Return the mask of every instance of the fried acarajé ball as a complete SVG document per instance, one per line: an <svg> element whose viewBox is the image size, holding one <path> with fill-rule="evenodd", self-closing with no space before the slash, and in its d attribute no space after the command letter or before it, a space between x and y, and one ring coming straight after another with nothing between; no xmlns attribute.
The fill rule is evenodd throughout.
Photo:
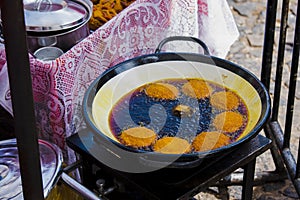
<svg viewBox="0 0 300 200"><path fill-rule="evenodd" d="M239 105L239 100L238 96L234 93L230 91L220 91L222 92L217 92L211 95L210 100L211 105L218 109L225 110L230 110L237 109Z"/></svg>
<svg viewBox="0 0 300 200"><path fill-rule="evenodd" d="M244 122L243 117L240 113L231 111L226 111L216 115L216 116L213 120L213 124L216 129L220 131L227 132L234 132L240 129Z"/></svg>
<svg viewBox="0 0 300 200"><path fill-rule="evenodd" d="M178 154L189 153L191 150L191 146L187 140L177 137L164 137L158 140L157 140L153 147L153 150L160 153L171 154Z"/></svg>
<svg viewBox="0 0 300 200"><path fill-rule="evenodd" d="M121 132L120 138L122 143L128 146L135 147L135 148L146 147L152 145L155 141L157 137L157 134L152 130L145 127L134 127L125 130Z"/></svg>
<svg viewBox="0 0 300 200"><path fill-rule="evenodd" d="M145 91L146 95L153 98L161 99L174 100L178 97L179 93L179 92L178 88L171 84L165 83L151 83L146 86Z"/></svg>
<svg viewBox="0 0 300 200"><path fill-rule="evenodd" d="M192 115L194 111L191 107L187 105L180 104L176 106L175 106L172 111L175 116L184 117L188 117L192 116Z"/></svg>
<svg viewBox="0 0 300 200"><path fill-rule="evenodd" d="M218 132L202 132L195 137L192 143L192 146L195 151L206 151L211 150L225 146L229 144L230 142L230 137L222 133Z"/></svg>
<svg viewBox="0 0 300 200"><path fill-rule="evenodd" d="M209 96L212 90L208 83L203 80L199 79L190 79L188 82L183 85L182 90L183 93L188 96L199 99L205 98Z"/></svg>

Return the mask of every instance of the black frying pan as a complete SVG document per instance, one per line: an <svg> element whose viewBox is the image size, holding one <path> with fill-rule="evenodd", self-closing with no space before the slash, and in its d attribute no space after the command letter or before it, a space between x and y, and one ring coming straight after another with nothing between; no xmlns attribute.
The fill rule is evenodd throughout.
<svg viewBox="0 0 300 200"><path fill-rule="evenodd" d="M245 69L229 61L209 55L208 49L204 43L198 39L191 37L176 36L167 38L160 43L154 54L144 55L128 60L116 65L103 73L91 84L86 92L83 103L84 117L89 128L97 140L103 142L103 147L108 153L100 158L105 163L111 167L120 170L133 172L140 171L148 171L154 168L169 167L182 168L197 167L203 158L209 158L222 156L239 147L239 145L249 140L258 134L266 122L270 114L270 98L266 89L259 79ZM231 144L215 149L209 151L180 154L165 154L128 147L121 143L112 133L109 126L109 115L111 108L115 105L118 100L130 91L142 85L160 80L174 78L199 78L214 82L234 91L242 98L248 109L248 122L244 132ZM204 50L204 55L196 53L166 52L161 52L162 47L167 43L176 40L180 40L195 42L201 45Z"/></svg>

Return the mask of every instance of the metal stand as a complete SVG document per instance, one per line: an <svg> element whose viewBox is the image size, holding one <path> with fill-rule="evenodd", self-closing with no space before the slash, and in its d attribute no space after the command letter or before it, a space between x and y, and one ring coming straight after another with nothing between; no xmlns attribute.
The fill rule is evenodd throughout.
<svg viewBox="0 0 300 200"><path fill-rule="evenodd" d="M37 134L35 124L34 106L33 101L31 78L30 67L27 49L27 44L24 20L23 4L23 0L1 0L1 15L3 23L3 32L5 43L6 54L9 76L15 123L15 133L17 140L23 192L24 199L35 200L42 199L44 198L43 191L41 170Z"/></svg>
<svg viewBox="0 0 300 200"><path fill-rule="evenodd" d="M154 172L133 174L114 170L100 162L91 152L98 150L99 155L105 155L105 152L101 152L106 150L99 148L99 142L93 138L93 134L88 131L83 131L67 138L67 145L80 155L81 159L82 184L92 191L98 190L96 183L101 175L114 179L114 184L115 192L120 191L130 191L130 189L136 192L135 195L140 195L142 199L190 199L195 195L213 185L234 171L239 168L244 168L243 178L243 190L242 199L252 199L252 195L254 171L256 157L264 152L271 147L271 140L259 135L248 142L242 145L237 149L219 158L213 165L208 164L214 162L209 159L203 161L199 167L188 169L164 169ZM101 196L101 198L118 199L118 197L111 195ZM94 167L97 167L101 173L95 173Z"/></svg>
<svg viewBox="0 0 300 200"><path fill-rule="evenodd" d="M299 0L298 2L297 15L295 27L290 78L287 105L285 115L285 119L284 130L278 120L282 85L283 68L284 64L286 40L288 24L288 17L290 0L282 0L282 7L280 19L280 29L277 55L274 54L275 31L275 27L277 12L278 0L269 0L267 3L267 7L265 27L265 34L264 43L261 72L261 80L271 93L274 94L272 108L272 114L270 120L264 128L265 135L272 140L272 144L271 151L274 163L276 168L275 171L269 171L255 174L254 181L254 185L262 185L269 182L281 181L289 178L293 183L298 194L300 197L300 178L299 180L300 164L299 160L300 150L298 146L298 159L297 161L291 152L290 143L291 133L292 135L293 120L294 104L297 78L297 74L299 61L300 29L299 24L300 26ZM222 186L239 185L243 185L243 176L238 173L233 173L229 177L218 184ZM271 74L273 67L276 71L275 80L275 86L273 90L270 86L272 80L271 78ZM275 64L273 61L274 57L278 59Z"/></svg>
<svg viewBox="0 0 300 200"><path fill-rule="evenodd" d="M296 22L295 26L292 56L292 61L290 65L290 73L287 102L285 113L285 124L279 124L279 110L282 86L282 82L284 61L286 51L285 50L288 24L288 17L290 0L282 0L282 7L280 19L280 28L277 54L274 55L275 29L278 1L276 0L269 0L267 4L267 10L265 26L265 34L261 73L261 80L271 93L273 94L272 114L270 120L267 124L264 129L266 136L273 141L271 151L276 170L273 172L265 172L257 175L254 181L254 184L263 184L268 182L281 181L289 178L292 182L299 197L300 195L300 146L299 144L297 153L298 160L295 159L296 156L292 154L290 142L292 133L294 108L296 89L299 60L300 38L300 3L298 0L297 9ZM225 185L242 184L241 177L235 177L221 183ZM275 86L273 90L270 86L272 81L271 76L272 69L276 71L275 78ZM277 63L273 62L273 58L277 58Z"/></svg>
<svg viewBox="0 0 300 200"><path fill-rule="evenodd" d="M280 30L279 44L277 56L277 62L274 67L276 70L275 87L272 93L274 94L271 119L265 129L265 134L274 141L274 146L272 150L273 159L276 165L277 172L282 173L283 171L287 172L288 176L293 183L298 194L300 197L300 190L299 173L300 161L296 161L292 153L291 154L290 142L293 124L293 117L295 96L299 58L300 36L300 6L298 0L297 11L297 15L295 27L291 67L290 74L287 104L286 108L284 129L282 130L280 123L278 121L280 100L282 84L283 68L285 53L286 36L288 27L287 23L289 7L289 0L283 0L282 4L282 8ZM269 0L267 10L266 26L264 46L262 67L262 71L261 75L263 83L270 89L271 77L273 52L275 26L277 5L277 1L273 1ZM300 149L298 146L298 160L300 153Z"/></svg>

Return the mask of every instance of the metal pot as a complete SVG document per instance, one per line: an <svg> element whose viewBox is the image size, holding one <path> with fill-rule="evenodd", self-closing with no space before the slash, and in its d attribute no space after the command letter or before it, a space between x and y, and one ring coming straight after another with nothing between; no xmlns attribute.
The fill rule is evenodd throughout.
<svg viewBox="0 0 300 200"><path fill-rule="evenodd" d="M88 0L24 0L24 15L26 27L28 44L29 51L33 54L38 48L49 46L55 46L61 49L65 52L90 34L88 22L92 15L92 2Z"/></svg>
<svg viewBox="0 0 300 200"><path fill-rule="evenodd" d="M18 200L23 199L22 187L21 174L19 160L19 156L16 138L7 140L0 141L0 195L1 199L5 199ZM40 161L43 180L43 191L45 199L50 193L57 182L60 174L63 161L62 151L55 145L43 140L39 140Z"/></svg>
<svg viewBox="0 0 300 200"><path fill-rule="evenodd" d="M269 116L270 112L270 99L267 91L263 84L251 73L243 68L226 60L212 56L193 53L180 53L160 52L163 45L167 42L175 40L185 40L199 43L204 49L205 54L209 54L208 50L204 43L196 38L188 37L174 37L167 38L160 43L155 53L134 58L121 63L106 71L91 84L86 93L83 103L84 117L92 133L97 140L103 142L101 149L107 149L110 153L96 158L113 168L120 170L134 172L148 171L152 168L172 167L179 168L185 168L198 166L204 158L214 158L225 154L237 148L241 144L257 135L262 128ZM200 78L220 84L236 92L244 101L248 109L248 115L249 119L246 128L236 141L225 146L205 152L195 152L178 155L153 152L148 152L144 150L129 148L121 143L110 130L109 121L109 115L112 108L122 97L130 91L139 87L145 84L165 79L184 78L196 78ZM96 156L98 152L89 152ZM141 168L141 166L147 166L147 168Z"/></svg>

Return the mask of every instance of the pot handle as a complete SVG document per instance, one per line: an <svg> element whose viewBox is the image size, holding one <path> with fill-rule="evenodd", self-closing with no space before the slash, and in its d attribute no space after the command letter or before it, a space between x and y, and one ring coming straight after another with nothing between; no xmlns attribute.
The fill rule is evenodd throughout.
<svg viewBox="0 0 300 200"><path fill-rule="evenodd" d="M160 53L163 46L165 44L168 42L173 41L189 41L197 43L202 47L204 51L204 55L210 55L209 49L208 48L206 44L201 40L197 38L189 36L170 36L172 37L168 37L162 40L159 44L155 51L155 53Z"/></svg>

